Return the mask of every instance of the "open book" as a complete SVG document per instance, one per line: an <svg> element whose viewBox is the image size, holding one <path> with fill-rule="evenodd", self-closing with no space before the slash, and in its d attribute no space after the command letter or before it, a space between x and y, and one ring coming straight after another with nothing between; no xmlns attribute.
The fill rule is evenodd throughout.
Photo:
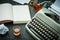
<svg viewBox="0 0 60 40"><path fill-rule="evenodd" d="M4 23L13 21L14 24L22 23L26 23L31 20L29 9L28 5L16 5L14 6L8 3L3 3L5 4L0 4L0 23Z"/></svg>

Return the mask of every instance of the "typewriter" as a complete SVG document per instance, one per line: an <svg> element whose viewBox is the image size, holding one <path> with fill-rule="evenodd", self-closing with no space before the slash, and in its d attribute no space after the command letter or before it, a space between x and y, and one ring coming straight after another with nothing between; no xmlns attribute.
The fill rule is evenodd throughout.
<svg viewBox="0 0 60 40"><path fill-rule="evenodd" d="M60 40L60 15L59 14L60 12L57 12L60 10L57 10L57 11L52 8L47 8L49 9L46 8L42 8L40 11L35 14L31 21L30 21L26 24L26 28L29 33L37 40ZM55 8L55 7L54 6L54 8ZM53 12L53 10L54 10L54 11Z"/></svg>

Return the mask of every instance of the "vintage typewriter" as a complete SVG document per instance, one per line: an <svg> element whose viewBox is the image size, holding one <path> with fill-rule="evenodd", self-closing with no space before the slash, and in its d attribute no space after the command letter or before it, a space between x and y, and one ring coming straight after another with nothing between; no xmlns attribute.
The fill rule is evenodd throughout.
<svg viewBox="0 0 60 40"><path fill-rule="evenodd" d="M59 12L55 10L53 12L50 7L48 10L47 8L45 8L41 9L39 12L37 12L30 22L27 23L26 26L27 31L37 40L60 40L60 17ZM58 14L57 15L57 13L58 13Z"/></svg>

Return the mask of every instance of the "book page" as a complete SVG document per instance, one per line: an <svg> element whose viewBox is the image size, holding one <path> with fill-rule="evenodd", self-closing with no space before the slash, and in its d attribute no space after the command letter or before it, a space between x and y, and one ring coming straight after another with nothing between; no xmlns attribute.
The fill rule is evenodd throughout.
<svg viewBox="0 0 60 40"><path fill-rule="evenodd" d="M14 17L13 18L14 24L21 23L26 23L31 20L30 13L28 5L15 5L17 6L13 6L13 15Z"/></svg>
<svg viewBox="0 0 60 40"><path fill-rule="evenodd" d="M30 0L12 0L22 4L27 3L29 3Z"/></svg>
<svg viewBox="0 0 60 40"><path fill-rule="evenodd" d="M9 20L13 20L12 17L13 19L12 15L13 11L12 13L13 9L12 11L13 8L12 5L8 3L3 3L5 4L0 4L0 21Z"/></svg>

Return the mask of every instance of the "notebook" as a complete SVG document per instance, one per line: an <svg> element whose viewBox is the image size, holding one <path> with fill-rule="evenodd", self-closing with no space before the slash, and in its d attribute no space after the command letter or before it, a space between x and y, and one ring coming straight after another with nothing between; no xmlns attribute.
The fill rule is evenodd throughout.
<svg viewBox="0 0 60 40"><path fill-rule="evenodd" d="M3 3L5 4L0 4L0 23L4 23L8 22L13 21L14 24L26 23L31 20L30 13L28 5L16 5L12 6L14 5L7 3Z"/></svg>

